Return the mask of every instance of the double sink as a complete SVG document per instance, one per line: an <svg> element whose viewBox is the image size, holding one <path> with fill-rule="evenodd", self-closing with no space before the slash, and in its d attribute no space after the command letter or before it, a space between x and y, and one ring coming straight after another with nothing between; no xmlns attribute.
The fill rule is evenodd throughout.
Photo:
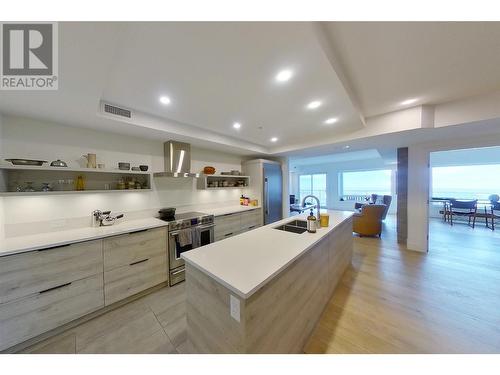
<svg viewBox="0 0 500 375"><path fill-rule="evenodd" d="M290 232L298 234L304 233L307 229L307 221L303 220L294 220L274 228L275 229L281 230L283 231Z"/></svg>

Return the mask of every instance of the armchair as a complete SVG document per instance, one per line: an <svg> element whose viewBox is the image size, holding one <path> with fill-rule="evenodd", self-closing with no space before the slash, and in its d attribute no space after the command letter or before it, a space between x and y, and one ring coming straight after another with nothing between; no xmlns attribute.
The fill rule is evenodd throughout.
<svg viewBox="0 0 500 375"><path fill-rule="evenodd" d="M370 205L364 205L361 209L361 213L355 213L353 219L353 232L357 233L361 236L381 236L382 230L382 218L386 209L386 205L382 204L372 204Z"/></svg>

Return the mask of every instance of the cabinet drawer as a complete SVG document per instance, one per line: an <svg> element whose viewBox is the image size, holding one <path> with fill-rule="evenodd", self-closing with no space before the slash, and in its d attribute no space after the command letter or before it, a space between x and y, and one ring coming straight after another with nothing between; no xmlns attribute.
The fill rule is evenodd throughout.
<svg viewBox="0 0 500 375"><path fill-rule="evenodd" d="M162 254L166 254L167 250L166 228L159 228L145 231L135 232L110 238L104 239L104 270L107 271L119 267L128 265L137 261L156 256Z"/></svg>
<svg viewBox="0 0 500 375"><path fill-rule="evenodd" d="M243 231L247 231L258 227L261 226L262 218L262 213L261 209L257 209L250 211L241 213L241 230Z"/></svg>
<svg viewBox="0 0 500 375"><path fill-rule="evenodd" d="M108 305L166 281L168 277L167 257L166 252L161 254L134 262L125 266L118 267L104 273L104 285L105 305Z"/></svg>
<svg viewBox="0 0 500 375"><path fill-rule="evenodd" d="M229 232L223 233L216 233L214 237L215 242L216 241L219 241L224 239L227 238L240 234L240 229Z"/></svg>
<svg viewBox="0 0 500 375"><path fill-rule="evenodd" d="M43 290L69 282L85 278L103 272L102 249L102 240L79 243L20 254L0 257L0 303L5 303L12 300L24 297Z"/></svg>
<svg viewBox="0 0 500 375"><path fill-rule="evenodd" d="M69 322L104 306L102 273L67 284L62 284L62 286L6 303L0 305L0 351Z"/></svg>
<svg viewBox="0 0 500 375"><path fill-rule="evenodd" d="M241 213L232 214L216 217L214 221L215 223L215 228L214 232L216 241L232 236L240 232L241 228Z"/></svg>

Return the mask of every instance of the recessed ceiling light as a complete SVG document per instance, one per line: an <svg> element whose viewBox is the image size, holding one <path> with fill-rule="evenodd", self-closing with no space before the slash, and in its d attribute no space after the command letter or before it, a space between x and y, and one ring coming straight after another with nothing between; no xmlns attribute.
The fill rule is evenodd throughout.
<svg viewBox="0 0 500 375"><path fill-rule="evenodd" d="M322 105L321 101L314 100L316 101L313 101L308 104L307 103L307 108L310 109L315 109Z"/></svg>
<svg viewBox="0 0 500 375"><path fill-rule="evenodd" d="M291 70L287 69L283 70L282 70L276 75L275 80L278 82L285 82L289 80L293 75L293 73Z"/></svg>
<svg viewBox="0 0 500 375"><path fill-rule="evenodd" d="M269 140L272 142L277 142L278 140L278 138L277 137L273 137Z"/></svg>
<svg viewBox="0 0 500 375"><path fill-rule="evenodd" d="M235 129L239 129L241 128L241 124L237 122L233 123L233 128Z"/></svg>
<svg viewBox="0 0 500 375"><path fill-rule="evenodd" d="M407 105L412 104L416 102L417 102L418 99L414 98L410 98L412 99L408 99L401 102L401 105Z"/></svg>
<svg viewBox="0 0 500 375"><path fill-rule="evenodd" d="M161 96L159 99L160 103L165 104L163 105L167 105L171 103L171 101L169 97L167 96Z"/></svg>
<svg viewBox="0 0 500 375"><path fill-rule="evenodd" d="M336 118L329 118L323 122L326 124L332 124L337 122L339 120Z"/></svg>

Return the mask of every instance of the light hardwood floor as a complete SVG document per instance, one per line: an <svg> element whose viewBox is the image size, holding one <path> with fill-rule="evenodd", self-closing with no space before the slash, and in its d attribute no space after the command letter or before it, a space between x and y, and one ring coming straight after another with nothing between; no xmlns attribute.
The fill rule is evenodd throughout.
<svg viewBox="0 0 500 375"><path fill-rule="evenodd" d="M431 221L430 252L426 254L411 252L397 245L393 218L387 218L382 239L355 237L353 264L344 275L305 348L307 353L500 353L500 230L492 232L480 224L473 230L465 225L458 224L452 227L438 220ZM182 353L186 351L186 331L184 286L181 284L173 288L165 288L97 318L26 350L35 353Z"/></svg>
<svg viewBox="0 0 500 375"><path fill-rule="evenodd" d="M452 227L439 220L432 220L430 227L430 249L428 255L409 251L396 244L394 220L388 219L381 240L369 238L355 238L355 248L353 264L343 277L305 349L309 353L500 353L500 231L492 232L480 224L474 230L460 223Z"/></svg>

